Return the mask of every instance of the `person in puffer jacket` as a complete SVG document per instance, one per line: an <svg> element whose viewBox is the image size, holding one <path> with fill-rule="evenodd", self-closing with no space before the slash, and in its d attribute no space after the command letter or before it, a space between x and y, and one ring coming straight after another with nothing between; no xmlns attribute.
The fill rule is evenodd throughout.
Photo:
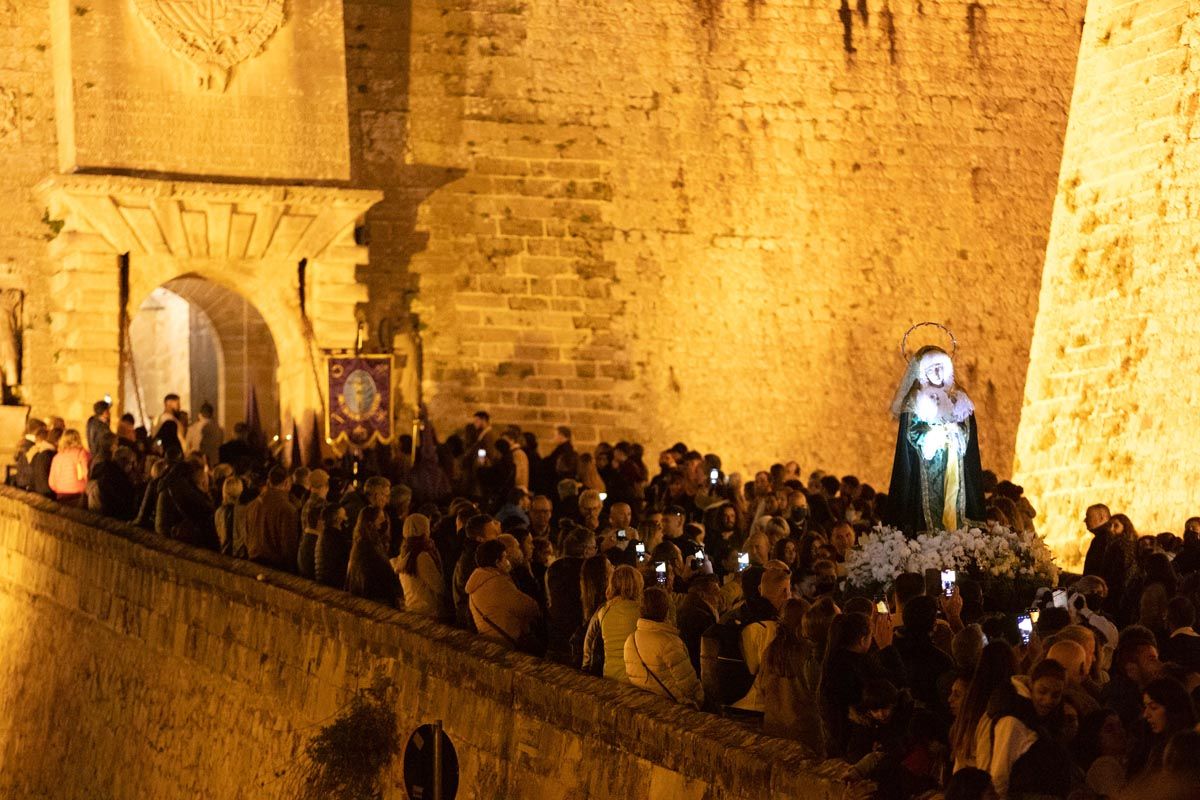
<svg viewBox="0 0 1200 800"><path fill-rule="evenodd" d="M669 698L679 703L699 708L703 702L703 689L690 660L687 650L674 626L666 621L670 610L670 601L667 594L661 589L655 587L645 590L636 631L626 639L624 651L625 669L630 683L635 686Z"/></svg>
<svg viewBox="0 0 1200 800"><path fill-rule="evenodd" d="M624 648L629 636L635 632L640 614L644 582L642 576L633 566L621 565L612 573L607 590L607 602L593 614L588 626L584 642L583 671L591 673L598 650L602 649L602 672L604 677L622 682L628 682L624 664Z"/></svg>
<svg viewBox="0 0 1200 800"><path fill-rule="evenodd" d="M1013 676L1010 686L1002 686L992 695L986 714L991 723L989 728L981 728L976 741L977 766L989 772L998 796L1003 800L1031 793L1043 796L1066 797L1070 790L1070 771L1063 766L1070 764L1070 757L1058 742L1058 728L1061 716L1062 696L1066 683L1066 671L1058 662L1046 659L1040 662L1028 676Z"/></svg>
<svg viewBox="0 0 1200 800"><path fill-rule="evenodd" d="M476 568L470 575L465 586L469 608L477 630L481 636L513 649L531 650L529 643L533 627L540 614L537 602L518 589L508 573L511 569L504 543L495 539L480 543L475 553Z"/></svg>

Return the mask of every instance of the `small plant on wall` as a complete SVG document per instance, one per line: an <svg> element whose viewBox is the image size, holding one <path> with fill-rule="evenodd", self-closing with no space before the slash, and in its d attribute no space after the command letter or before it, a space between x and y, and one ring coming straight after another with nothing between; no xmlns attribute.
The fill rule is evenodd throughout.
<svg viewBox="0 0 1200 800"><path fill-rule="evenodd" d="M380 678L368 689L359 690L333 721L319 730L306 744L297 800L376 800L382 796L381 777L400 747L396 715L392 706L393 687L390 681Z"/></svg>

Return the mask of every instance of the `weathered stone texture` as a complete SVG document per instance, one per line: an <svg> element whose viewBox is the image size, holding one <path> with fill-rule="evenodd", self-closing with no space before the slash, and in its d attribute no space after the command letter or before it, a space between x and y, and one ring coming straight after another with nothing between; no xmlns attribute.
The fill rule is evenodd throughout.
<svg viewBox="0 0 1200 800"><path fill-rule="evenodd" d="M215 3L198 0L176 0L164 11L155 0L52 0L60 162L64 172L82 168L129 170L265 180L343 180L349 177L343 25L339 0L268 0L255 3ZM209 50L206 59L185 56L187 50Z"/></svg>
<svg viewBox="0 0 1200 800"><path fill-rule="evenodd" d="M630 435L659 447L680 438L725 455L735 469L787 457L885 482L893 432L885 407L901 366L894 347L909 323L926 319L947 321L963 342L959 371L979 405L985 461L1003 472L1009 465L1078 38L1080 7L1027 0L988 6L967 2L829 6L803 1L707 3L685 0L632 4L514 0L295 0L260 52L233 66L226 86L198 86L207 72L168 47L130 0L0 2L0 163L11 211L0 223L0 255L28 290L25 385L36 414L63 412L77 425L117 372L114 269L80 241L55 240L31 187L53 173L59 144L64 168L206 175L279 182L341 179L385 193L359 237L371 256L352 277L367 287L371 346L389 348L414 311L420 316L426 398L443 431L478 405L544 435L557 423L572 424L581 442ZM322 289L324 316L312 322L320 346L342 343L360 299ZM239 266L218 253L164 276L131 260L134 283L195 270L244 291ZM86 342L64 327L66 306L92 307ZM289 345L276 342L285 384L304 382ZM204 223L216 231L226 217L214 207ZM295 264L279 268L285 290Z"/></svg>
<svg viewBox="0 0 1200 800"><path fill-rule="evenodd" d="M631 798L729 800L767 797L852 798L868 787L843 781L836 765L811 763L794 744L757 736L726 720L686 710L661 698L486 644L466 634L268 570L256 581L257 568L71 510L1 488L0 510L0 708L6 722L0 734L0 795L7 797L105 798L254 798L294 796L303 744L358 690L382 675L396 684L395 707L404 736L419 724L441 719L459 754L461 798ZM385 798L405 798L398 758L386 778Z"/></svg>
<svg viewBox="0 0 1200 800"><path fill-rule="evenodd" d="M34 186L56 167L56 144L48 3L44 0L0 0L0 192L4 198L4 213L0 215L0 284L25 290L23 381L31 390L48 396L59 351L51 334L48 313L51 286L47 242L55 232L45 219L46 207L35 194Z"/></svg>
<svg viewBox="0 0 1200 800"><path fill-rule="evenodd" d="M596 4L565 0L428 0L412 5L406 107L361 109L357 133L365 160L417 178L408 194L429 195L415 210L415 224L372 225L372 254L388 252L420 279L414 303L424 328L426 393L437 420L458 423L476 405L545 434L554 423L572 423L583 442L635 433L655 446L681 439L726 455L735 469L788 457L885 482L895 430L885 410L902 366L895 347L907 326L921 319L945 320L960 337L960 375L978 403L986 462L1004 472L1010 463L1082 15L1081 4L967 2L835 5L789 0L774 2ZM368 41L347 34L349 70L366 69ZM379 19L379 4L348 3L347 21Z"/></svg>
<svg viewBox="0 0 1200 800"><path fill-rule="evenodd" d="M1187 4L1170 2L1118 3L1096 0L1089 6L1046 262L1017 447L1018 476L1039 506L1055 512L1039 528L1068 564L1079 564L1090 539L1081 522L1088 503L1103 502L1129 515L1142 534L1179 529L1200 503L1200 487L1195 480L1195 416L1200 405L1189 370L1200 356L1200 323L1194 310L1200 289L1195 270L1200 228L1194 208L1200 196L1200 147L1197 143L1196 99L1200 86L1195 53L1200 44L1200 13Z"/></svg>

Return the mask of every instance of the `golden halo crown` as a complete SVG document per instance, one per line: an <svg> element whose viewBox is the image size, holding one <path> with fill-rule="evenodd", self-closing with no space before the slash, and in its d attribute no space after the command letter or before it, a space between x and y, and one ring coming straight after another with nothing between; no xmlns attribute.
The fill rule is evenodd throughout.
<svg viewBox="0 0 1200 800"><path fill-rule="evenodd" d="M902 339L900 346L901 355L906 362L912 358L907 350L907 340L910 334L919 328L926 327L935 327L941 330L949 337L952 347L950 355L952 359L956 354L958 346L957 339L949 328L942 324L930 321L925 321L914 324L907 330Z"/></svg>

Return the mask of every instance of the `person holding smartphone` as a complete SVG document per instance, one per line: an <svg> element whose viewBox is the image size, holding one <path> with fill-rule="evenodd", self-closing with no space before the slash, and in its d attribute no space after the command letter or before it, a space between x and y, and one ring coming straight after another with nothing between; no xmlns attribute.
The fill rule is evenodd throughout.
<svg viewBox="0 0 1200 800"><path fill-rule="evenodd" d="M914 698L930 709L944 709L944 704L937 685L943 676L953 671L955 662L934 643L932 638L937 619L938 609L936 601L927 595L921 595L908 601L903 608L903 627L896 631L894 643L909 679L909 687Z"/></svg>
<svg viewBox="0 0 1200 800"><path fill-rule="evenodd" d="M826 757L842 757L846 751L850 709L859 702L864 685L872 679L888 679L898 686L907 685L903 663L893 645L893 628L890 616L875 612L870 615L846 612L835 617L830 629L818 692L819 710L826 733Z"/></svg>
<svg viewBox="0 0 1200 800"><path fill-rule="evenodd" d="M600 549L614 566L626 565L636 567L640 564L635 544L641 539L639 533L632 525L632 510L628 504L619 502L613 505L609 514L609 523L602 533Z"/></svg>

